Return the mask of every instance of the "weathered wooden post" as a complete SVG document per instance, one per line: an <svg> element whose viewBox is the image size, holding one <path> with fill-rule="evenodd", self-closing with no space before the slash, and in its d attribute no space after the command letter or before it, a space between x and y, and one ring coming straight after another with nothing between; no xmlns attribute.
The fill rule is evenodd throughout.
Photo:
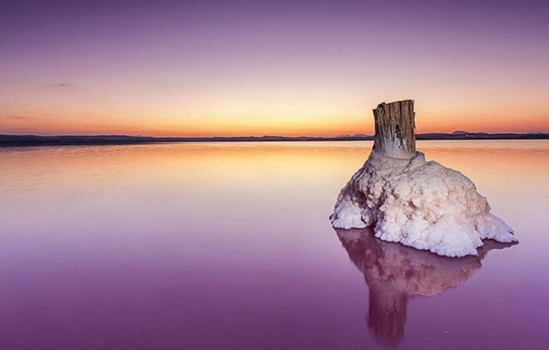
<svg viewBox="0 0 549 350"><path fill-rule="evenodd" d="M416 155L415 138L415 125L414 100L404 100L388 103L381 103L373 110L375 123L375 130L373 151L392 158L406 159L410 159Z"/></svg>
<svg viewBox="0 0 549 350"><path fill-rule="evenodd" d="M381 103L374 111L375 127L374 144L371 154L361 169L354 174L339 194L333 213L330 217L333 227L342 229L372 227L377 238L391 242L398 242L422 250L429 250L433 253L450 257L459 257L467 255L478 255L477 248L483 245L482 239L492 239L502 243L513 243L519 241L513 234L513 229L491 213L486 198L479 194L471 180L461 173L445 167L434 161L427 162L423 153L416 151L415 145L413 99L388 103Z"/></svg>

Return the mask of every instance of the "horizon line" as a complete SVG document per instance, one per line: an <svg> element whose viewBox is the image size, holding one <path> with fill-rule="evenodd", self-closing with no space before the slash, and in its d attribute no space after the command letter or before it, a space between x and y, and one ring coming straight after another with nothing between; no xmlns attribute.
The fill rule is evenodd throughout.
<svg viewBox="0 0 549 350"><path fill-rule="evenodd" d="M263 138L267 137L286 138L323 138L354 137L358 138L363 137L372 137L376 134L357 133L351 134L339 134L331 136L315 136L309 135L289 136L273 134L265 134L260 136L252 135L248 135L228 136L224 135L206 136L159 136L139 134L118 134L114 133L100 134L43 134L21 133L0 133L0 136L43 137L99 137L103 136L118 137L132 137L155 138L163 139L172 138L199 139L228 138ZM436 134L457 136L462 135L484 134L487 135L538 135L549 134L549 131L536 131L518 132L514 131L498 132L475 131L471 132L463 130L456 130L451 132L436 131L430 132L414 133L414 135L431 135Z"/></svg>

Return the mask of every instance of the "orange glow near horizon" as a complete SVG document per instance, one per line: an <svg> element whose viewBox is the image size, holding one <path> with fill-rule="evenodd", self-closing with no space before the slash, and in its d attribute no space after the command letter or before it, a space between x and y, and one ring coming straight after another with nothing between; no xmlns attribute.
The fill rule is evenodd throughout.
<svg viewBox="0 0 549 350"><path fill-rule="evenodd" d="M67 116L61 117L31 117L7 116L1 118L0 133L13 134L62 135L73 134L77 135L120 134L129 135L199 137L228 136L315 136L328 137L340 135L374 134L373 117L369 109L346 116L327 116L307 118L223 118L206 118L192 122L184 120L179 121L172 118L136 118L135 122L130 118L103 118L92 115L83 115L77 118ZM416 111L416 133L442 132L450 133L457 130L463 130L473 132L549 132L549 118L542 115L518 118L512 112L508 114L493 112L496 117L483 113L475 115L457 116L441 118L429 111Z"/></svg>

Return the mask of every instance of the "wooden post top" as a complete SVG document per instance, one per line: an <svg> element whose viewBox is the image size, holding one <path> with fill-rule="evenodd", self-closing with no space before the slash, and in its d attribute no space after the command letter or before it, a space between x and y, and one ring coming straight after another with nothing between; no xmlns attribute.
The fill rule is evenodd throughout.
<svg viewBox="0 0 549 350"><path fill-rule="evenodd" d="M375 130L373 151L377 152L388 157L402 159L410 159L416 155L415 138L415 125L414 100L404 100L387 103L384 102L378 105L373 111L375 123Z"/></svg>

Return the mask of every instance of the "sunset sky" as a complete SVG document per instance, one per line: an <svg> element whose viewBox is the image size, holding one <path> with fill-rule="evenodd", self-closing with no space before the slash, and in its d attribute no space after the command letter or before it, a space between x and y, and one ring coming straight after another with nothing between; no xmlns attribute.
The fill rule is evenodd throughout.
<svg viewBox="0 0 549 350"><path fill-rule="evenodd" d="M499 132L549 132L549 1L345 1L251 1L212 0L190 1L77 1L17 1L3 0L0 4L0 134L122 134L163 136L310 135L330 136L342 134L373 133L372 109L380 102L411 98L415 101L417 132L451 132L455 130Z"/></svg>

